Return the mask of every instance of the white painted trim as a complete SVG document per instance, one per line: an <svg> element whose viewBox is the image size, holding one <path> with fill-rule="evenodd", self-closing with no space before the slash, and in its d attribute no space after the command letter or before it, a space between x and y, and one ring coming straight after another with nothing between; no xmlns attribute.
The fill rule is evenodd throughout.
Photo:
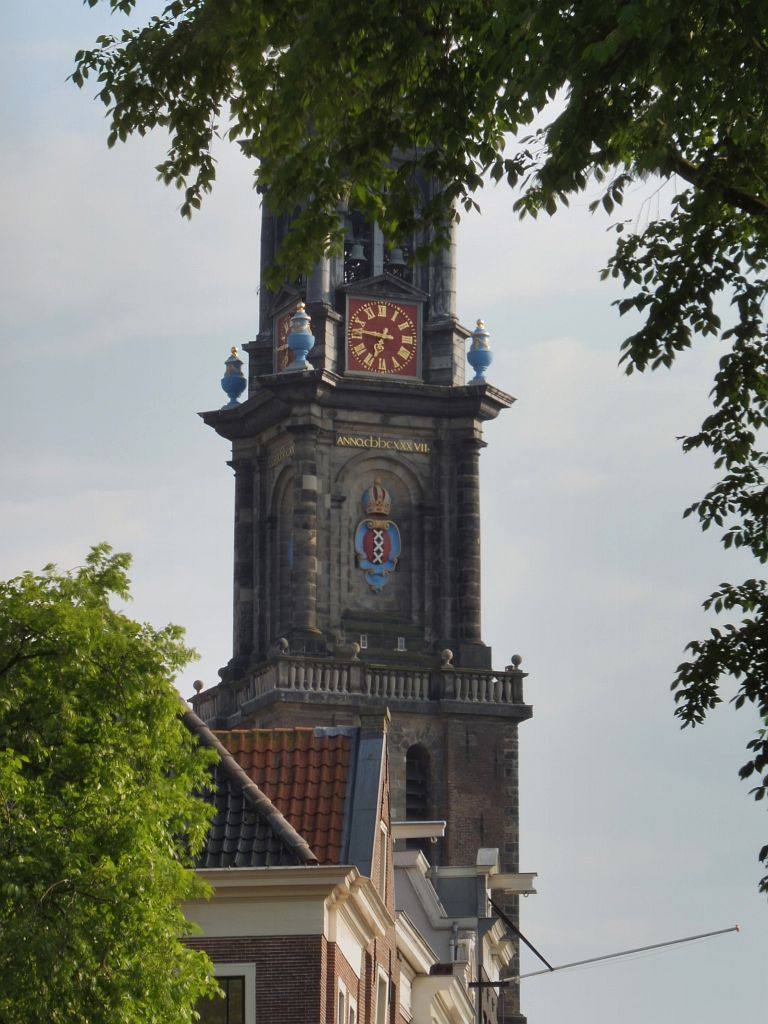
<svg viewBox="0 0 768 1024"><path fill-rule="evenodd" d="M438 959L436 954L422 934L404 911L399 911L396 916L396 948L416 974L429 974L430 968Z"/></svg>
<svg viewBox="0 0 768 1024"><path fill-rule="evenodd" d="M243 867L233 868L207 868L197 869L196 873L215 888L218 894L231 890L233 898L239 898L240 894L237 890L257 884L260 889L270 889L290 894L298 889L322 891L352 880L360 874L355 867L347 865L299 865L295 866Z"/></svg>
<svg viewBox="0 0 768 1024"><path fill-rule="evenodd" d="M380 820L379 822L378 845L378 856L379 860L377 885L376 888L385 904L386 903L388 872L388 862L390 845L388 835L388 830L386 824Z"/></svg>
<svg viewBox="0 0 768 1024"><path fill-rule="evenodd" d="M377 965L377 971L375 991L375 998L373 1008L373 1021L376 1024L387 1024L389 1016L390 979L388 974L381 965ZM383 982L384 994L384 1008L380 1012L379 997L379 993Z"/></svg>
<svg viewBox="0 0 768 1024"><path fill-rule="evenodd" d="M329 867L203 869L199 873L214 889L212 900L185 903L182 908L187 920L198 925L204 935L212 937L287 935L323 935L330 941L336 942L338 920L343 920L344 925L363 947L375 938L384 936L394 924L394 919L372 881L352 866L327 866ZM360 970L353 962L352 969Z"/></svg>
<svg viewBox="0 0 768 1024"><path fill-rule="evenodd" d="M399 869L405 871L407 879L418 899L432 926L436 928L441 928L447 920L449 928L451 923L432 883L425 876L425 872L421 869L426 862L419 851L407 851L403 854L399 853L395 854L395 867L398 868L405 861L404 867ZM408 864L408 854L419 852L420 860L412 860ZM395 889L397 893L398 884L402 884L396 876Z"/></svg>
<svg viewBox="0 0 768 1024"><path fill-rule="evenodd" d="M394 863L396 867L411 868L418 869L423 875L427 875L431 869L431 865L421 850L403 850L394 852Z"/></svg>
<svg viewBox="0 0 768 1024"><path fill-rule="evenodd" d="M256 975L255 963L218 963L213 961L214 973L216 978L243 976L245 980L245 1000L244 1004L245 1024L256 1024L256 1002L255 997Z"/></svg>
<svg viewBox="0 0 768 1024"><path fill-rule="evenodd" d="M195 920L196 908L215 902L219 904L231 901L241 902L245 900L264 902L277 899L291 901L311 899L317 897L328 901L328 909L351 898L360 909L366 926L376 935L383 935L392 922L392 917L371 880L361 875L355 866L297 866L283 867L198 869L196 873L214 888L213 899L190 902L182 906L187 919Z"/></svg>
<svg viewBox="0 0 768 1024"><path fill-rule="evenodd" d="M415 1020L447 1019L459 1024L474 1024L476 1013L473 1000L460 978L454 975L436 975L432 976L417 976L413 982L413 1016Z"/></svg>
<svg viewBox="0 0 768 1024"><path fill-rule="evenodd" d="M420 839L436 839L444 837L446 828L446 820L426 820L422 821L394 821L391 824L393 840Z"/></svg>
<svg viewBox="0 0 768 1024"><path fill-rule="evenodd" d="M373 937L370 930L361 928L361 923L355 913L355 905L346 904L330 915L327 939L335 942L338 951L344 958L358 980L362 977L364 950Z"/></svg>
<svg viewBox="0 0 768 1024"><path fill-rule="evenodd" d="M537 876L537 871L527 873L500 873L492 875L489 880L489 887L492 892L499 891L526 895L531 894L536 894L537 891L534 886L534 880Z"/></svg>
<svg viewBox="0 0 768 1024"><path fill-rule="evenodd" d="M349 997L349 993L347 988L343 981L339 978L338 982L336 998L336 1024L346 1024L348 1015Z"/></svg>

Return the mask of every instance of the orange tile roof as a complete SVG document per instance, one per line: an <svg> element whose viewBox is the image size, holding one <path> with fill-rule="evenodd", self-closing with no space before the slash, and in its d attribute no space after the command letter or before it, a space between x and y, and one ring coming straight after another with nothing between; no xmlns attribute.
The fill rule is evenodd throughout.
<svg viewBox="0 0 768 1024"><path fill-rule="evenodd" d="M221 742L191 710L187 709L182 716L184 723L202 745L216 751L219 759L213 770L214 789L206 795L215 810L204 848L197 857L197 866L203 868L240 867L263 867L279 865L317 864L317 859L304 838L298 833L267 796L249 777Z"/></svg>
<svg viewBox="0 0 768 1024"><path fill-rule="evenodd" d="M250 778L264 793L307 842L321 863L340 863L343 843L344 814L352 754L352 738L347 732L298 727L286 729L260 729L213 731L216 736Z"/></svg>

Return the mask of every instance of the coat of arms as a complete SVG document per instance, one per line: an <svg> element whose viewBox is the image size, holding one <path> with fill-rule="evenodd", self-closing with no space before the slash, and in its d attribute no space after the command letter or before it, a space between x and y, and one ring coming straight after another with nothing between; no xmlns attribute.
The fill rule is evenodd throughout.
<svg viewBox="0 0 768 1024"><path fill-rule="evenodd" d="M389 576L396 568L401 551L401 539L398 527L389 517L391 502L390 494L382 485L380 480L376 479L372 485L363 493L361 502L367 517L359 522L355 532L354 542L358 566L364 572L366 581L374 592L380 592L387 583Z"/></svg>

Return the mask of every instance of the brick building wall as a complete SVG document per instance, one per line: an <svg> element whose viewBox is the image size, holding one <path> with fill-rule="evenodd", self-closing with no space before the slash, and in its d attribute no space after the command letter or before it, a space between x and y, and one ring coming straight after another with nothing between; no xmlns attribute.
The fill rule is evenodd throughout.
<svg viewBox="0 0 768 1024"><path fill-rule="evenodd" d="M497 708L493 714L429 713L414 713L391 707L392 718L387 737L389 790L389 805L392 821L405 820L406 760L408 750L415 745L425 748L429 759L429 785L428 818L448 821L446 837L431 849L430 860L441 865L473 864L479 846L499 847L502 871L519 871L518 768L518 723L515 718L502 716ZM318 700L301 704L291 700L275 700L249 716L248 725L263 727L334 725L359 725L362 707L353 703L344 706ZM390 813L382 808L382 818L389 827ZM374 862L373 879L377 878L377 866ZM365 706L365 715L374 709Z"/></svg>
<svg viewBox="0 0 768 1024"><path fill-rule="evenodd" d="M186 945L206 952L214 964L252 963L256 972L255 999L257 1024L270 1021L282 1024L347 1024L337 1020L339 980L357 1004L357 1024L375 1024L375 998L380 966L389 980L390 1002L388 1018L389 1024L397 1024L399 966L393 928L390 933L369 943L363 952L357 970L346 959L336 945L322 936L194 937L185 939Z"/></svg>
<svg viewBox="0 0 768 1024"><path fill-rule="evenodd" d="M447 820L446 838L436 845L432 859L441 864L473 864L479 847L499 847L502 871L517 871L519 854L517 724L514 720L483 717L408 715L395 712L388 739L393 819L405 819L406 758L409 749L416 744L426 750L429 758L429 817Z"/></svg>
<svg viewBox="0 0 768 1024"><path fill-rule="evenodd" d="M272 936L268 937L236 937L218 938L194 937L184 940L191 948L204 950L214 963L254 963L256 970L256 1022L274 1021L283 1024L333 1024L326 1014L326 992L328 977L328 944L324 936L295 936L285 937Z"/></svg>

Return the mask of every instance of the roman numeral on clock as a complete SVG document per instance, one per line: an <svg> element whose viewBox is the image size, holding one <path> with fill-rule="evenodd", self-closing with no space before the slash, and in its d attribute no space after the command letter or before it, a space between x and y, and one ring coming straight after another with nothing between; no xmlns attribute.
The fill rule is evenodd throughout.
<svg viewBox="0 0 768 1024"><path fill-rule="evenodd" d="M407 376L415 373L418 355L417 338L417 319L418 311L416 306L378 298L368 299L349 297L347 308L346 346L347 350L347 368L353 372L383 375L390 374Z"/></svg>

